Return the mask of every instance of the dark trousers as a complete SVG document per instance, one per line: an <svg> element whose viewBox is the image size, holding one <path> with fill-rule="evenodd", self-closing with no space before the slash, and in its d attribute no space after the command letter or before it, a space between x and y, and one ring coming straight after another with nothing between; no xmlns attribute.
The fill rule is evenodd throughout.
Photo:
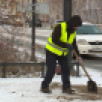
<svg viewBox="0 0 102 102"><path fill-rule="evenodd" d="M45 88L49 87L49 85L52 81L53 76L54 78L56 65L56 60L58 60L58 62L61 67L61 76L63 84L63 90L64 90L70 87L70 70L68 62L68 59L66 55L66 57L62 56L64 57L57 56L49 52L46 52L46 62L47 68L46 75L42 83L41 88Z"/></svg>

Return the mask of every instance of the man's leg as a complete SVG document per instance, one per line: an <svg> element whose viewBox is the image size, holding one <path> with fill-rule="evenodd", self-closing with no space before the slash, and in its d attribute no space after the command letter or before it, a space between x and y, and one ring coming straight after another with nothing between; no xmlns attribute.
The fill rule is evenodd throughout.
<svg viewBox="0 0 102 102"><path fill-rule="evenodd" d="M63 86L63 90L65 90L69 88L70 88L70 70L69 65L67 61L68 61L67 58L68 57L62 57L58 58L58 61L61 67L62 78Z"/></svg>
<svg viewBox="0 0 102 102"><path fill-rule="evenodd" d="M55 74L56 58L57 57L52 54L48 52L46 54L46 62L47 68L46 75L42 83L41 87L42 89L47 88L48 88L50 83L51 83L52 79Z"/></svg>

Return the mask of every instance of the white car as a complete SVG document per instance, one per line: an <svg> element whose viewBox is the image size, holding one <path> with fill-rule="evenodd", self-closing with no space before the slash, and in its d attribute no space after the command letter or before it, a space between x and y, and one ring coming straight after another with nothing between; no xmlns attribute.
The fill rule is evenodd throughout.
<svg viewBox="0 0 102 102"><path fill-rule="evenodd" d="M102 32L98 27L93 24L89 23L83 23L82 26L77 29L77 33L76 38L77 43L80 54L102 54Z"/></svg>

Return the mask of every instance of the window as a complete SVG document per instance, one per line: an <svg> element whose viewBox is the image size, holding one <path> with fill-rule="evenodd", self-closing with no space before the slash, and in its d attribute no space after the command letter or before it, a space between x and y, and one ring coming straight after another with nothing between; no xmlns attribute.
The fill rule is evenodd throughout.
<svg viewBox="0 0 102 102"><path fill-rule="evenodd" d="M86 25L84 25L80 27L77 29L77 34L102 34L102 31L96 26Z"/></svg>

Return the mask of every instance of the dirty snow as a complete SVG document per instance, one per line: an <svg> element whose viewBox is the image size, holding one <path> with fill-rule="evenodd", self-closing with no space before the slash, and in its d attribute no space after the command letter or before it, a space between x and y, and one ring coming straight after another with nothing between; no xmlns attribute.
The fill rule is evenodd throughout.
<svg viewBox="0 0 102 102"><path fill-rule="evenodd" d="M40 87L41 81L44 79L42 78L1 78L0 81L0 102L8 102L6 101L11 102L102 102L102 100L86 100L78 99L78 96L76 95L67 95L62 93L61 88L55 87L57 88L53 89L51 94L45 94L40 92ZM81 77L71 77L71 84L74 85L86 85L88 80L86 76L85 76L83 71L81 69ZM88 70L93 80L96 81L97 85L101 87L102 87L102 75L98 72L97 72L94 70L92 70L88 68ZM57 83L61 84L61 79L59 75L55 75L55 76L52 83ZM67 97L72 98L74 99L71 100L70 98L68 101Z"/></svg>

